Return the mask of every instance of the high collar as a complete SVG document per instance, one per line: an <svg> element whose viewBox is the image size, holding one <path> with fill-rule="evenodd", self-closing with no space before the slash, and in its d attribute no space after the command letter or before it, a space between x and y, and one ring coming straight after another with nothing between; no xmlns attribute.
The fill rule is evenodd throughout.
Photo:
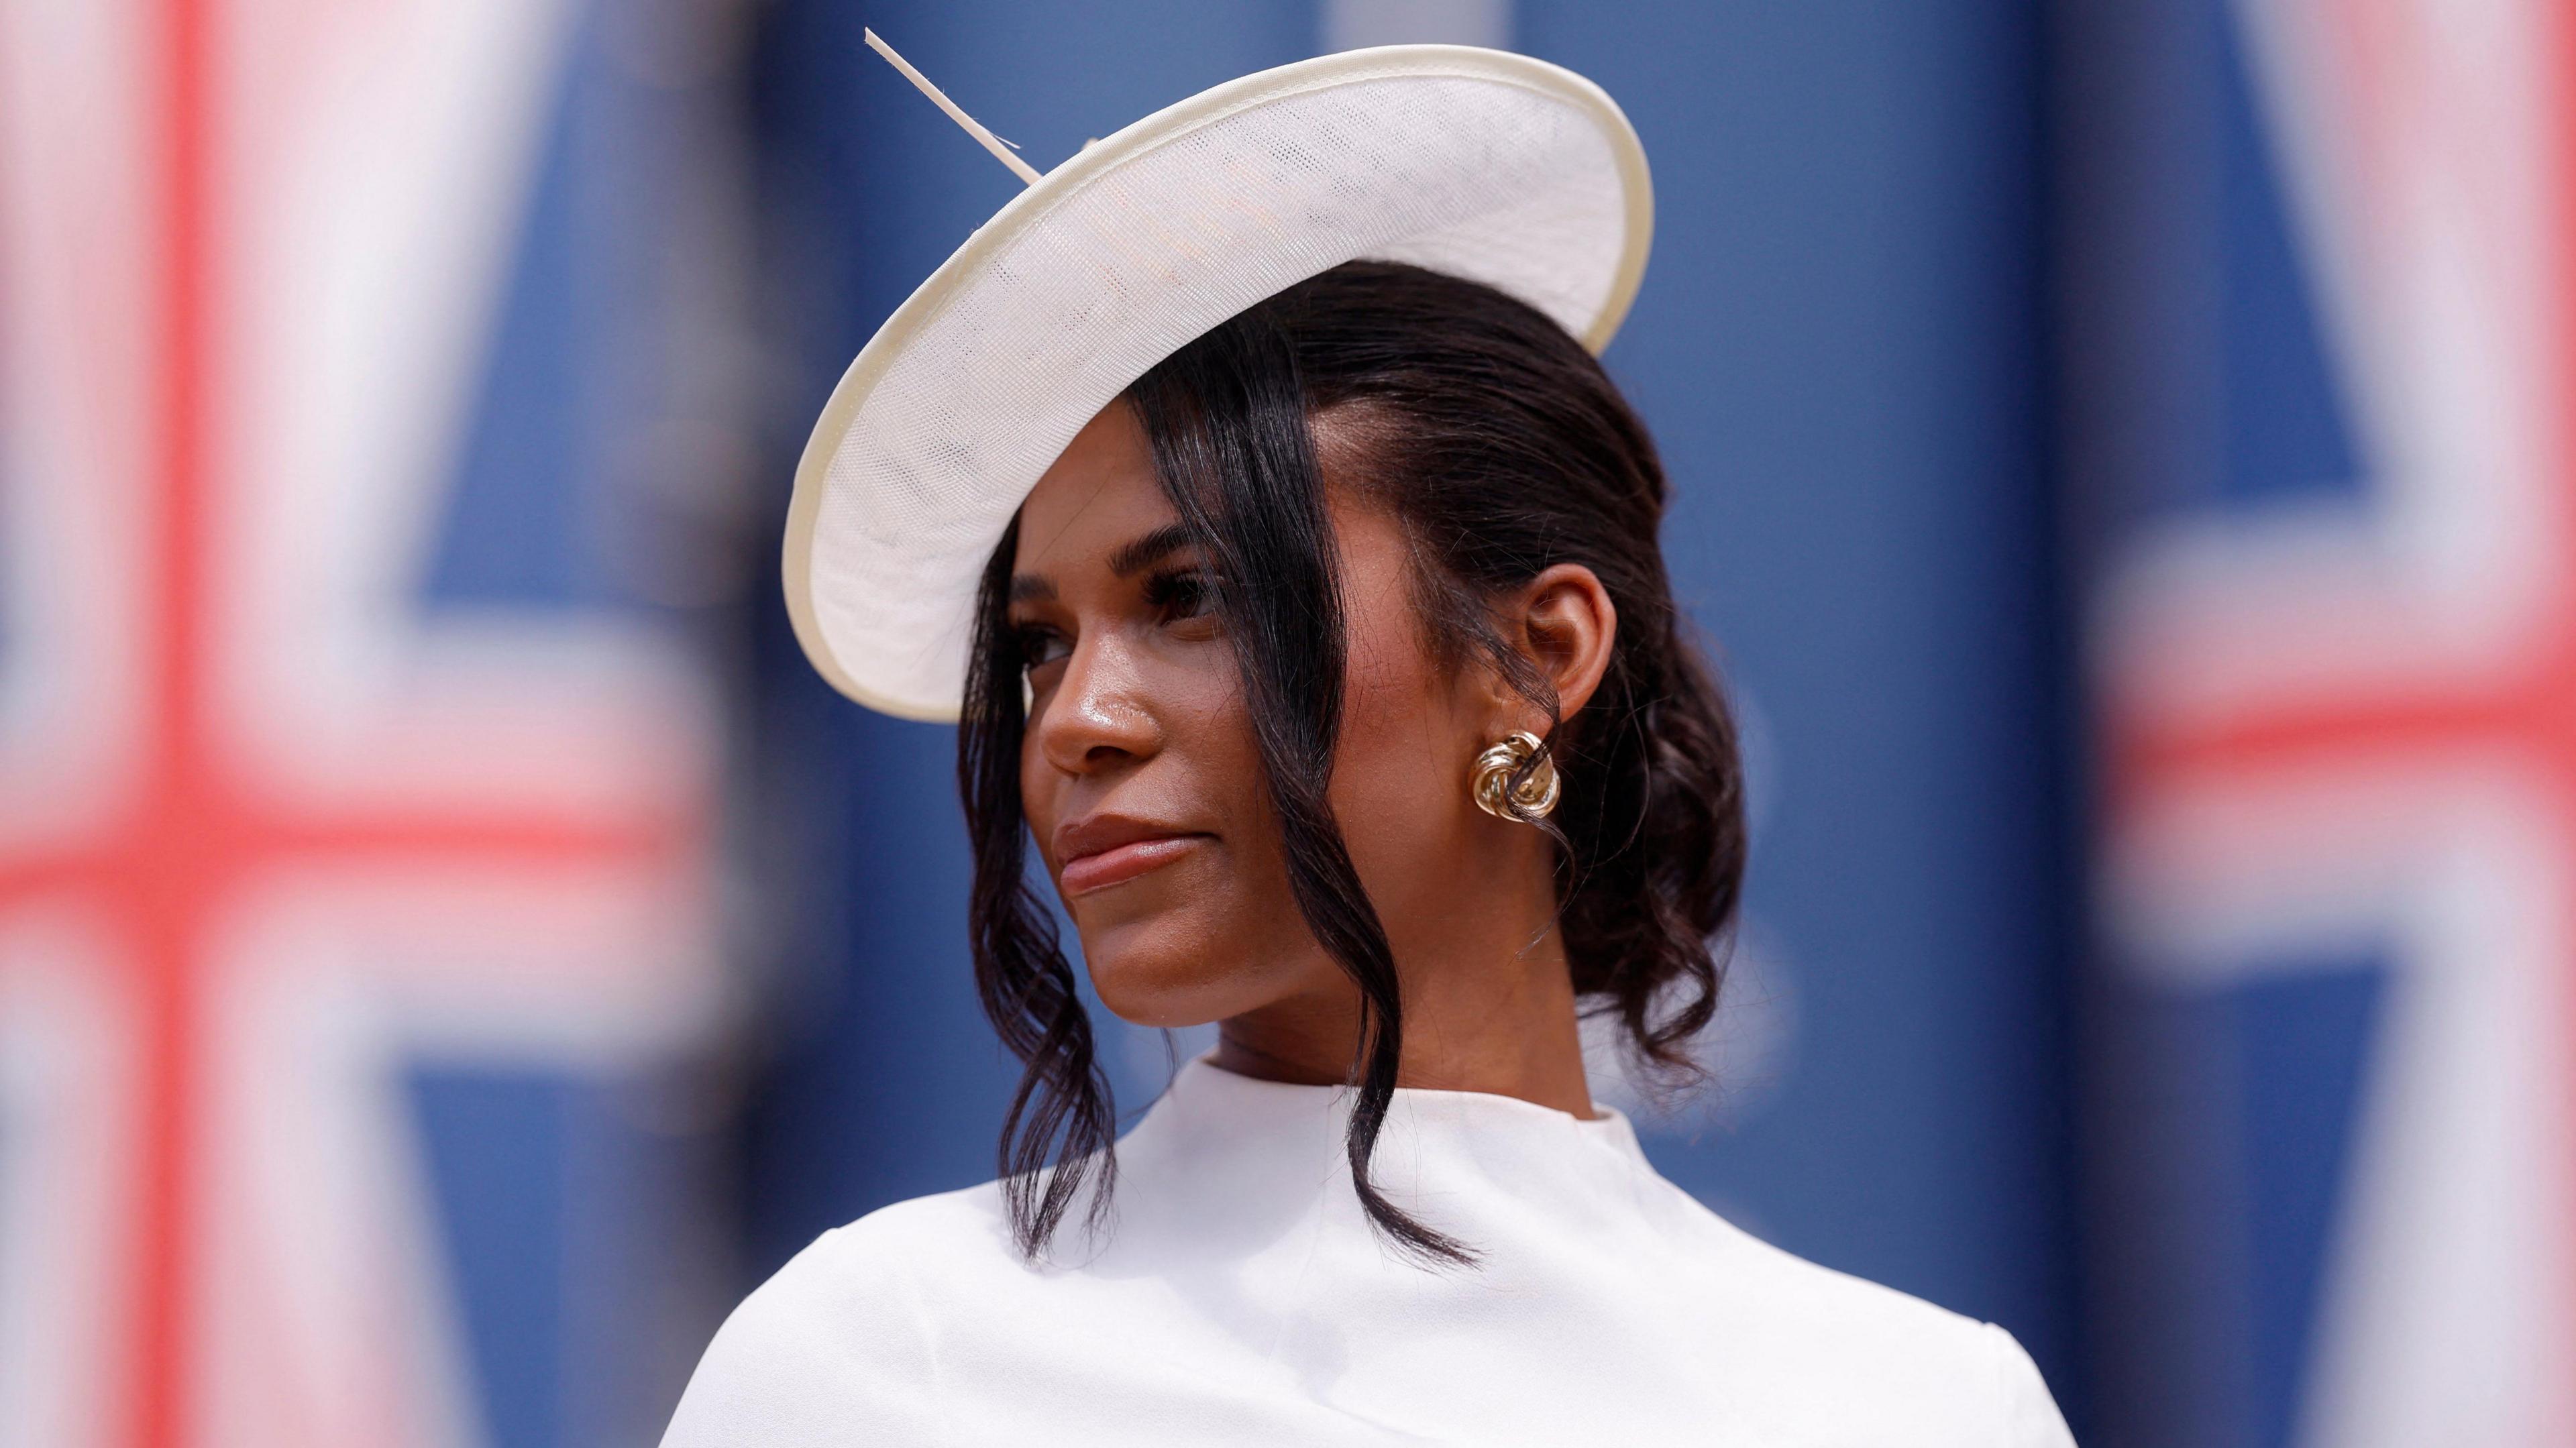
<svg viewBox="0 0 2576 1448"><path fill-rule="evenodd" d="M1310 1221L1339 1222L1359 1237L1373 1237L1362 1220L1346 1154L1345 1134L1357 1092L1349 1087L1287 1084L1237 1075L1201 1056L1181 1066L1170 1087L1119 1144L1116 1213L1122 1247L1220 1256L1261 1250ZM1392 1203L1427 1223L1483 1245L1529 1230L1613 1231L1666 1215L1668 1190L1647 1162L1628 1118L1611 1108L1591 1119L1495 1093L1399 1087L1370 1162L1370 1177Z"/></svg>
<svg viewBox="0 0 2576 1448"><path fill-rule="evenodd" d="M1596 1103L1597 1116L1586 1118L1501 1093L1399 1086L1392 1095L1383 1141L1406 1135L1429 1141L1471 1136L1576 1154L1605 1151L1641 1167L1647 1164L1629 1120L1617 1109ZM1281 1131L1305 1137L1325 1133L1338 1140L1356 1101L1357 1089L1344 1085L1321 1086L1279 1082L1247 1076L1216 1065L1211 1051L1184 1062L1146 1119L1168 1116L1177 1132L1231 1134Z"/></svg>

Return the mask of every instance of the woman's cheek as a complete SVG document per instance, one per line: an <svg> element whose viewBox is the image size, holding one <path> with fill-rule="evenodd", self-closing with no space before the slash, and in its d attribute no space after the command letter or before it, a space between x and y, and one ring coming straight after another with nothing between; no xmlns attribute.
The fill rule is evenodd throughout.
<svg viewBox="0 0 2576 1448"><path fill-rule="evenodd" d="M1024 747L1019 783L1023 817L1045 864L1049 877L1053 878L1054 862L1047 857L1048 845L1058 820L1055 796L1058 778L1037 756L1034 742Z"/></svg>

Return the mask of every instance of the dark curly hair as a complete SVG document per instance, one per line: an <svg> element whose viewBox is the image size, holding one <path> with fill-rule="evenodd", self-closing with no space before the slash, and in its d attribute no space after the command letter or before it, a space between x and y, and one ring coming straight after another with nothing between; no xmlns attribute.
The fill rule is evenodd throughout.
<svg viewBox="0 0 2576 1448"><path fill-rule="evenodd" d="M1668 487L1649 434L1596 360L1557 323L1496 289L1407 264L1353 261L1297 284L1221 324L1156 366L1125 392L1149 438L1161 485L1220 580L1214 603L1232 644L1297 903L1315 937L1356 983L1365 1002L1347 1147L1358 1195L1373 1222L1402 1248L1426 1260L1471 1261L1470 1248L1413 1219L1373 1187L1368 1165L1396 1085L1404 1018L1395 959L1327 801L1343 691L1343 610L1325 498L1326 474L1397 518L1413 555L1414 594L1434 657L1451 669L1481 660L1552 717L1543 750L1563 776L1562 806L1543 824L1558 842L1561 935L1585 1014L1615 1014L1632 1061L1669 1088L1697 1079L1687 1044L1715 1012L1747 852L1739 756L1728 708L1673 601L1658 538ZM1089 1179L1094 1224L1103 1222L1114 1176L1115 1115L1087 1016L1050 915L1028 881L1019 775L1025 720L1022 667L1005 614L1016 523L983 575L958 768L977 865L969 914L983 1007L1026 1069L1003 1128L999 1163L1017 1245L1035 1258ZM1497 632L1488 602L1561 562L1592 569L1618 610L1613 656L1593 698L1566 719L1547 680Z"/></svg>

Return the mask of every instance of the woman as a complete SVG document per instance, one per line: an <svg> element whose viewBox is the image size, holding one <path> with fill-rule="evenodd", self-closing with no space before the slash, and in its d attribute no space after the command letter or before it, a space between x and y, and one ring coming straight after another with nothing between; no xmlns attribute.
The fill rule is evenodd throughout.
<svg viewBox="0 0 2576 1448"><path fill-rule="evenodd" d="M2008 1333L1792 1257L1736 1229L1655 1175L1625 1120L1588 1096L1577 1013L1608 1012L1636 1066L1678 1087L1695 1074L1687 1045L1714 1012L1745 854L1738 767L1728 716L1672 602L1657 538L1667 487L1647 434L1581 340L1606 341L1643 248L1619 186L1592 198L1615 216L1550 266L1591 280L1552 314L1471 242L1440 261L1313 259L1314 221L1267 182L1136 179L1171 144L1238 156L1187 126L1078 175L1163 222L1210 193L1253 229L1234 246L1109 247L1173 293L1062 260L1093 295L1130 297L1127 316L1082 316L1076 353L1156 353L1098 398L1072 370L1037 369L1045 408L1083 413L1024 480L1011 473L1009 432L910 428L1032 367L1020 347L981 347L1005 309L938 341L980 277L1020 302L1049 239L1098 234L1052 194L978 233L934 306L898 314L837 393L801 475L788 573L807 647L837 683L872 702L927 713L939 666L919 627L862 626L928 587L880 576L905 544L921 558L979 539L963 603L961 782L977 857L971 923L983 1002L1027 1072L1004 1129L999 1182L891 1207L823 1235L738 1308L705 1354L665 1444L1633 1442L2057 1445L2069 1440L2045 1387ZM1202 122L1319 94L1345 114L1275 118L1262 154L1300 158L1351 123L1349 87L1384 83L1425 144L1475 121L1483 138L1416 164L1472 180L1527 160L1493 152L1494 115L1535 83L1616 142L1625 124L1581 81L1513 57L1416 47L1287 68L1202 108ZM1121 1138L1070 965L1023 868L1033 839L1103 1005L1140 1025L1219 1024L1219 1038ZM1285 255L1300 277L1202 325L1216 269L1259 265ZM1559 137L1541 159L1582 195L1588 153ZM1478 216L1525 240L1529 185ZM1379 212L1418 206L1424 175L1385 180ZM1485 94L1421 98L1464 75Z"/></svg>

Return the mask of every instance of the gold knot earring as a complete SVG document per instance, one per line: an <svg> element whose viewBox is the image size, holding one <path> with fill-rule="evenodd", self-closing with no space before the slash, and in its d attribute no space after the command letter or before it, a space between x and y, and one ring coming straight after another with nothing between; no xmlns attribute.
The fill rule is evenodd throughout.
<svg viewBox="0 0 2576 1448"><path fill-rule="evenodd" d="M1509 788L1511 775L1540 750L1540 739L1527 731L1518 731L1480 753L1471 771L1471 794L1478 806L1495 817L1531 824L1548 815L1560 799L1560 780L1551 758L1542 760L1517 789Z"/></svg>

